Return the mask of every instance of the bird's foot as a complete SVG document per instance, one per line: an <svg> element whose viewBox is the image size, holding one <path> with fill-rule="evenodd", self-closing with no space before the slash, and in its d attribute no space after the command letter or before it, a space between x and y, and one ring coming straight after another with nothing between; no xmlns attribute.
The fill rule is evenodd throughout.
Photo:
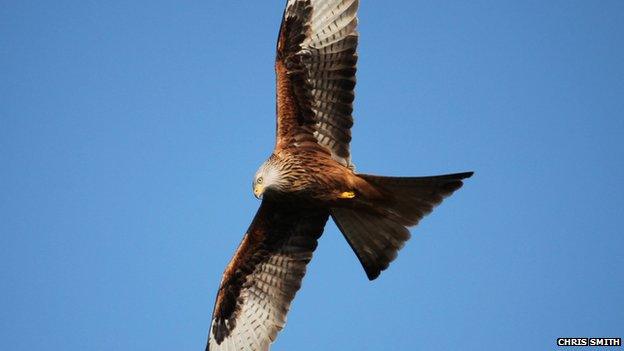
<svg viewBox="0 0 624 351"><path fill-rule="evenodd" d="M338 197L342 199L350 199L355 197L355 193L351 191L347 191L349 192L342 192Z"/></svg>

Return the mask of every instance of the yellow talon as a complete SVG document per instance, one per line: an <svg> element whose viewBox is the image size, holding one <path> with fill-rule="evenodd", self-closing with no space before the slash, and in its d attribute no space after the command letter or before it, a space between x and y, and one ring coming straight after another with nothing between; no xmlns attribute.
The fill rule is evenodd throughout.
<svg viewBox="0 0 624 351"><path fill-rule="evenodd" d="M355 197L355 193L351 191L347 191L349 192L342 192L339 196L339 198L344 199L348 199L353 198Z"/></svg>

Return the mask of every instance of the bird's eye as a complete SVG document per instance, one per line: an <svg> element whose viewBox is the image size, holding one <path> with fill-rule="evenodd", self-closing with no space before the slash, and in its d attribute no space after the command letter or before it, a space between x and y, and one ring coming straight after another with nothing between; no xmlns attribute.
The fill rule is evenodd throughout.
<svg viewBox="0 0 624 351"><path fill-rule="evenodd" d="M262 176L261 178L260 176L257 180L257 181L258 184L262 184L263 180Z"/></svg>

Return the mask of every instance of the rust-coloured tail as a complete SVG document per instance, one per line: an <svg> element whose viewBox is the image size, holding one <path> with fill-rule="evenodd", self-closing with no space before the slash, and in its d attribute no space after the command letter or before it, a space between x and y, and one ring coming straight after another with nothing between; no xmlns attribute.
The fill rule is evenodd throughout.
<svg viewBox="0 0 624 351"><path fill-rule="evenodd" d="M369 279L374 280L395 259L399 251L410 237L407 227L414 226L436 206L462 186L462 179L469 178L473 172L426 177L386 177L360 174L359 176L375 188L383 196L375 199L354 199L357 205L348 207L338 207L331 210L332 217L359 259Z"/></svg>

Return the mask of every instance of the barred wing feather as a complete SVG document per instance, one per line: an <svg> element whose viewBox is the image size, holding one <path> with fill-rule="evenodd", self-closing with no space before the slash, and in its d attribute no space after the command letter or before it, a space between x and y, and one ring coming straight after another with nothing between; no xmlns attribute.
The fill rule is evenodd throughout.
<svg viewBox="0 0 624 351"><path fill-rule="evenodd" d="M276 63L277 85L277 135L276 150L297 145L306 145L304 141L313 141L326 150L335 160L348 167L352 167L349 144L351 140L352 117L357 57L356 50L358 42L357 19L358 0L288 0L278 39Z"/></svg>
<svg viewBox="0 0 624 351"><path fill-rule="evenodd" d="M303 210L291 205L271 203L265 200L262 204L230 263L225 270L216 299L206 350L215 351L231 351L246 350L255 351L268 350L285 323L290 304L300 287L307 265L311 258L328 217L327 210Z"/></svg>

